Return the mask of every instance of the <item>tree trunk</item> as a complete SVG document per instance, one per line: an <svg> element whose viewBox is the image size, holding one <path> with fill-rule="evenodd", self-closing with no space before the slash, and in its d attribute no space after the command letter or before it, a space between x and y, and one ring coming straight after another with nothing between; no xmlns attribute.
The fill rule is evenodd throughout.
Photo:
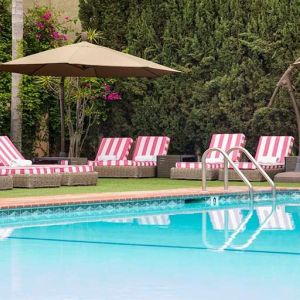
<svg viewBox="0 0 300 300"><path fill-rule="evenodd" d="M11 103L11 138L15 145L21 150L22 144L22 117L20 93L19 88L21 83L22 77L20 74L12 73ZM23 0L12 0L12 60L22 56L23 25Z"/></svg>

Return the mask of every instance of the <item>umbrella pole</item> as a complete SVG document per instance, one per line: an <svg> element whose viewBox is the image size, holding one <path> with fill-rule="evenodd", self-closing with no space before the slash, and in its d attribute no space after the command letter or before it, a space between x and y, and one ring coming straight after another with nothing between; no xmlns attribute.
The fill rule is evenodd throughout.
<svg viewBox="0 0 300 300"><path fill-rule="evenodd" d="M64 100L65 96L64 89L65 77L61 77L60 84L60 98L60 113L61 131L61 150L59 154L60 157L66 157L65 146L65 128L64 123L65 125L64 114Z"/></svg>

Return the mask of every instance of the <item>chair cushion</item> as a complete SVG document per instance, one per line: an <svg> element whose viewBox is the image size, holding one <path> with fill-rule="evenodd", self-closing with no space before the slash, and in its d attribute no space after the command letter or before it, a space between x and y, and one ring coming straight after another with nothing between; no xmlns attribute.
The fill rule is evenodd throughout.
<svg viewBox="0 0 300 300"><path fill-rule="evenodd" d="M195 169L202 169L202 163L200 162L177 162L176 164L176 168L180 168ZM207 169L219 169L223 168L223 164L221 163L207 163L206 166Z"/></svg>
<svg viewBox="0 0 300 300"><path fill-rule="evenodd" d="M256 166L251 162L240 162L235 164L239 167L239 169L243 170L247 170L247 169L251 170L255 170L256 168ZM279 163L275 164L261 164L260 162L260 166L264 169L279 169L284 167L284 165ZM232 169L232 166L229 166L230 169Z"/></svg>

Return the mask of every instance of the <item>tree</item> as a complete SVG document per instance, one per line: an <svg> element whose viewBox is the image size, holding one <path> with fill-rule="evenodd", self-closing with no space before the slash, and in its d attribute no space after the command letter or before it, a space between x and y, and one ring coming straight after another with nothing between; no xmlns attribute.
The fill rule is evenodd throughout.
<svg viewBox="0 0 300 300"><path fill-rule="evenodd" d="M12 73L12 77L11 98L11 138L14 144L21 150L22 144L22 118L21 105L20 90L20 86L22 79L21 74ZM12 0L12 60L22 56L22 52L23 32L23 0Z"/></svg>

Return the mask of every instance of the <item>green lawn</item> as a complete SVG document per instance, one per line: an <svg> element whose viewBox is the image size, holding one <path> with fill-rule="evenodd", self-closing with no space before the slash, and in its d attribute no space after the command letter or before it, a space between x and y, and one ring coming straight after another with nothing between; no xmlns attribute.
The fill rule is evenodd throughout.
<svg viewBox="0 0 300 300"><path fill-rule="evenodd" d="M35 196L58 195L69 194L92 193L111 192L134 191L156 190L167 189L171 189L193 187L201 187L201 181L181 180L173 180L162 178L138 179L106 179L99 179L97 186L81 187L70 187L48 188L30 189L16 188L12 190L4 191L0 191L0 197L12 197ZM207 183L209 187L218 186L223 186L223 182L219 181L211 181ZM300 188L300 183L296 184L277 184L277 186L286 187L296 187ZM268 186L267 182L253 184L256 186ZM241 182L230 182L230 185L245 185Z"/></svg>

